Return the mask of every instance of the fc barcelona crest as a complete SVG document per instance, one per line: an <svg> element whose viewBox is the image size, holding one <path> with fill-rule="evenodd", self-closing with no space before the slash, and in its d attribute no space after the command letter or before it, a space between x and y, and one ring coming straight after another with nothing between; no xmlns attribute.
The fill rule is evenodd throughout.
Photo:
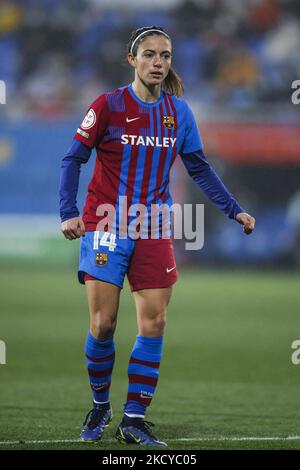
<svg viewBox="0 0 300 470"><path fill-rule="evenodd" d="M102 266L106 264L107 264L108 258L108 254L104 253L97 253L96 256L96 264L100 266Z"/></svg>
<svg viewBox="0 0 300 470"><path fill-rule="evenodd" d="M163 122L164 126L168 128L169 129L175 128L174 127L175 123L174 116L163 116Z"/></svg>

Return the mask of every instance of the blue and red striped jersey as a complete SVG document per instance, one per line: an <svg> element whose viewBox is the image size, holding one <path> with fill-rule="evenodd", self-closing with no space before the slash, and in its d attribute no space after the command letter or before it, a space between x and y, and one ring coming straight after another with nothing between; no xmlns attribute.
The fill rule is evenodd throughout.
<svg viewBox="0 0 300 470"><path fill-rule="evenodd" d="M162 91L159 100L151 104L141 101L135 94L130 84L111 92L102 94L91 105L82 123L75 134L75 139L91 149L95 147L97 154L93 176L89 185L87 197L83 212L83 220L87 230L95 230L96 226L100 219L96 214L99 204L112 204L117 210L120 196L127 196L127 207L138 203L143 204L150 209L151 204L163 204L172 205L172 199L169 190L169 177L171 168L178 154L190 154L202 149L201 138L192 111L185 101Z"/></svg>

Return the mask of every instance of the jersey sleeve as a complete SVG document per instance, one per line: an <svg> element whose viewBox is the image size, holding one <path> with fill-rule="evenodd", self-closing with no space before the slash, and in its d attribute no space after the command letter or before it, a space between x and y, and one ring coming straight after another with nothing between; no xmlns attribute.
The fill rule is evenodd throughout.
<svg viewBox="0 0 300 470"><path fill-rule="evenodd" d="M223 211L228 218L235 219L238 213L245 212L243 208L241 207L213 169L208 162L202 150L186 154L182 153L181 156L183 162L189 174L196 183L204 192L207 196L219 209Z"/></svg>
<svg viewBox="0 0 300 470"><path fill-rule="evenodd" d="M62 222L71 218L79 216L79 211L77 207L77 195L79 183L80 172L81 164L87 163L90 157L92 150L88 147L80 142L74 140L71 147L62 160L61 166L59 194L60 198L60 214Z"/></svg>
<svg viewBox="0 0 300 470"><path fill-rule="evenodd" d="M101 140L105 132L107 126L108 116L108 110L106 98L105 93L95 100L88 109L87 113L82 122L78 128L74 137L78 141L82 143L92 149L92 148L96 147Z"/></svg>
<svg viewBox="0 0 300 470"><path fill-rule="evenodd" d="M194 116L192 110L186 102L185 119L185 128L184 139L183 144L178 154L186 154L201 150L203 149L203 145L199 130Z"/></svg>

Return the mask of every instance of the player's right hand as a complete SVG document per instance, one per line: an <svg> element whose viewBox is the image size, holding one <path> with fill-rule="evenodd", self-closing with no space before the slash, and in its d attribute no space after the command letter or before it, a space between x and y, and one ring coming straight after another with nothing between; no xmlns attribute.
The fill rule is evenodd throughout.
<svg viewBox="0 0 300 470"><path fill-rule="evenodd" d="M255 227L256 219L249 214L245 212L242 212L236 215L236 219L239 223L243 225L243 229L245 234L248 235L252 233Z"/></svg>
<svg viewBox="0 0 300 470"><path fill-rule="evenodd" d="M71 240L79 238L82 236L85 236L85 227L83 221L81 217L75 217L70 219L69 219L61 223L61 230L63 234L66 239Z"/></svg>

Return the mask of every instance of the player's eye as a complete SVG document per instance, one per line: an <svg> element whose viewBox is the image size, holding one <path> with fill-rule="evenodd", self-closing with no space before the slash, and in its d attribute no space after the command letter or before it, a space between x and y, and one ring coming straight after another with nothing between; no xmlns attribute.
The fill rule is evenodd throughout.
<svg viewBox="0 0 300 470"><path fill-rule="evenodd" d="M146 52L145 54L144 52L144 57L149 58L149 59L153 57L154 55L154 54L150 52ZM170 54L162 54L161 58L162 57L164 60L168 60L172 57L171 56Z"/></svg>

